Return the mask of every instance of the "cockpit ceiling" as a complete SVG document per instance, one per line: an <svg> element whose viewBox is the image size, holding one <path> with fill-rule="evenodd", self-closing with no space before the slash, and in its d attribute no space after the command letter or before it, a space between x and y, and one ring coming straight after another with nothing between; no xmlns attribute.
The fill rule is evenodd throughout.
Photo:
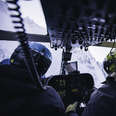
<svg viewBox="0 0 116 116"><path fill-rule="evenodd" d="M97 44L108 41L112 41L112 40L116 39L116 0L41 0L46 20L48 31L53 46L57 47L62 46L66 46L68 40L69 41L73 43L73 44L78 43L82 46L88 46Z"/></svg>

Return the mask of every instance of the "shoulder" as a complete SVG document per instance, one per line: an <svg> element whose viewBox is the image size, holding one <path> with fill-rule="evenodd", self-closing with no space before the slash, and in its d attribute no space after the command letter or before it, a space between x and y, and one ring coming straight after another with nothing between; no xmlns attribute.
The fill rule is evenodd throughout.
<svg viewBox="0 0 116 116"><path fill-rule="evenodd" d="M109 85L106 85L102 86L102 87L98 89L93 92L89 101L87 107L83 113L83 115L81 116L99 116L97 115L102 116L108 116L112 114L114 116L116 112L115 110L116 106L115 103L116 105L115 95L116 91L114 94L114 92L110 86Z"/></svg>
<svg viewBox="0 0 116 116"><path fill-rule="evenodd" d="M107 104L109 100L110 104L116 102L115 98L116 100L116 89L113 87L109 85L103 85L102 87L94 91L92 94L89 102L92 103L90 102L95 102L97 105L97 102L100 106L100 100L103 104L103 101L106 105Z"/></svg>
<svg viewBox="0 0 116 116"><path fill-rule="evenodd" d="M64 105L59 95L55 90L55 89L49 86L48 85L46 90L41 92L40 94L38 89L35 89L33 93L33 94L26 99L26 102L31 105L28 106L31 106L30 110L33 111L39 112L38 111L42 113L42 114L42 116L44 116L43 114L50 115L56 115L54 116L62 115L60 116L64 115L65 109L64 110ZM27 105L26 106L27 108Z"/></svg>

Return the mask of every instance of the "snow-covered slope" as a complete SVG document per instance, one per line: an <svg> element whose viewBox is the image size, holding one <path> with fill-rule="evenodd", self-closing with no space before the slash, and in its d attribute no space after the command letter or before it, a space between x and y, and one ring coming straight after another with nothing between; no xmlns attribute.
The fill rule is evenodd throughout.
<svg viewBox="0 0 116 116"><path fill-rule="evenodd" d="M104 81L106 76L105 72L104 72L102 64L99 62L97 62L93 56L92 57L89 51L87 51L87 52L83 50L78 49L80 48L75 48L73 51L72 61L77 60L78 62L78 68L81 73L88 73L92 74L93 78L94 78L95 86L97 87L101 86L100 83Z"/></svg>
<svg viewBox="0 0 116 116"><path fill-rule="evenodd" d="M15 32L14 28L13 27L12 21L9 15L9 12L7 8L7 4L5 2L1 1L0 2L0 30L12 31ZM29 17L25 17L24 20L25 28L27 33L36 34L41 34L45 35L46 33L46 29L42 27L37 24Z"/></svg>
<svg viewBox="0 0 116 116"><path fill-rule="evenodd" d="M31 19L29 17L25 17L24 20L24 22L26 30L27 33L36 34L40 34L44 35L45 33L45 28L41 27L38 25Z"/></svg>
<svg viewBox="0 0 116 116"><path fill-rule="evenodd" d="M0 61L4 60L2 59L10 58L11 55L14 50L19 44L19 42L15 41L17 42L13 41L4 41L0 40Z"/></svg>
<svg viewBox="0 0 116 116"><path fill-rule="evenodd" d="M76 49L72 51L73 55L72 56L72 61L78 61L78 69L80 72L81 73L88 73L92 74L92 75L94 79L95 85L96 87L100 87L101 86L100 83L104 81L106 76L105 72L104 72L102 64L101 64L94 59L91 55L89 51L87 52L84 51L79 49L80 48L74 48ZM52 55L52 64L47 73L46 72L46 77L53 75L56 75L60 73L61 60L62 56L61 57L62 53L62 51L63 50L59 49L56 51L53 49L51 49L49 44L47 43L41 43L44 45L51 51ZM5 58L9 58L13 51L19 43L17 42L0 41L0 61L4 59Z"/></svg>

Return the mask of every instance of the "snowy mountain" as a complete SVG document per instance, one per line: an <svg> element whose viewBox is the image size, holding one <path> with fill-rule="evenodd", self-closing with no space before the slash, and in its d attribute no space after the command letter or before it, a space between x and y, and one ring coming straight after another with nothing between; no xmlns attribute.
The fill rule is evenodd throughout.
<svg viewBox="0 0 116 116"><path fill-rule="evenodd" d="M7 8L7 4L5 2L1 1L0 2L0 18L1 16L0 21L0 30L12 31L15 32L15 30L14 30L11 18L9 15L9 12ZM25 17L24 19L24 23L25 27L27 33L36 34L44 34L42 35L46 34L46 29L42 27L37 24L29 17Z"/></svg>
<svg viewBox="0 0 116 116"><path fill-rule="evenodd" d="M11 22L11 17L10 19L9 13L7 8L7 4L5 2L1 1L0 2L0 30L13 31L14 33L14 29L13 26Z"/></svg>
<svg viewBox="0 0 116 116"><path fill-rule="evenodd" d="M104 73L103 67L101 63L96 61L94 57L93 59L93 57L90 53L89 51L80 50L79 48L75 48L73 51L72 61L77 60L78 62L78 68L81 74L82 73L88 73L92 74L92 75L94 79L95 85L96 87L100 87L101 85L100 83L104 81L106 76L105 71Z"/></svg>
<svg viewBox="0 0 116 116"><path fill-rule="evenodd" d="M101 86L100 83L104 81L106 76L106 73L104 72L102 64L96 61L94 57L93 59L93 55L92 57L89 51L85 52L84 50L80 50L79 48L75 48L72 52L72 60L70 61L78 61L78 69L80 72L81 73L88 73L92 74L93 78L94 78L95 86L97 87ZM46 77L53 75L57 75L60 74L61 61L62 57L62 51L63 50L59 49L56 51L53 49L51 49L49 43L41 43L44 45L51 51L52 55L52 64L47 73L46 72ZM19 43L18 42L4 41L0 41L0 61L4 59L5 58L9 58L12 53L16 47L17 47Z"/></svg>
<svg viewBox="0 0 116 116"><path fill-rule="evenodd" d="M25 17L24 20L25 28L27 33L36 34L40 34L44 35L45 33L45 28L41 27L38 25L31 19L29 17Z"/></svg>

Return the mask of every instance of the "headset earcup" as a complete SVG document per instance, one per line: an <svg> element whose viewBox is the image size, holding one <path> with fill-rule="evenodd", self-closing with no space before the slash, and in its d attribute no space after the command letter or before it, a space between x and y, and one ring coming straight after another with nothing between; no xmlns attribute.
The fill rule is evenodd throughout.
<svg viewBox="0 0 116 116"><path fill-rule="evenodd" d="M15 65L19 65L20 66L22 64L24 64L24 57L21 51L22 51L22 48L19 46L20 47L16 48L12 55L10 59L10 63Z"/></svg>
<svg viewBox="0 0 116 116"><path fill-rule="evenodd" d="M20 51L15 50L13 54L11 55L10 59L10 63L13 64L18 64L16 62L17 60L16 59L19 52Z"/></svg>

